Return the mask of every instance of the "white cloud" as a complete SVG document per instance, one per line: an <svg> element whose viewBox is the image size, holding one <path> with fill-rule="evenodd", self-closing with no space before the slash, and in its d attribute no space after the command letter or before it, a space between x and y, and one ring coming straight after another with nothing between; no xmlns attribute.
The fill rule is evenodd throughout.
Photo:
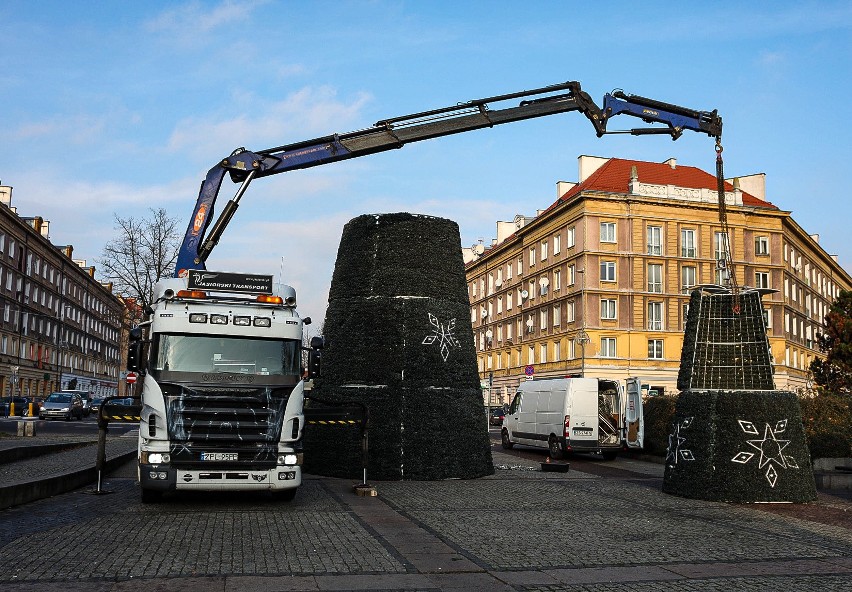
<svg viewBox="0 0 852 592"><path fill-rule="evenodd" d="M329 86L304 88L289 95L284 100L270 102L247 95L238 96L241 114L225 119L218 113L205 116L187 118L177 122L168 142L168 148L173 151L189 152L198 155L222 154L223 147L241 145L257 150L303 140L311 135L327 135L333 132L333 126L351 125L358 120L362 109L371 100L369 95L361 93L348 103L337 99L335 91Z"/></svg>
<svg viewBox="0 0 852 592"><path fill-rule="evenodd" d="M245 2L227 0L213 7L201 2L194 1L164 11L143 25L146 30L152 32L161 32L175 35L180 38L190 38L194 35L201 33L208 33L222 26L229 27L247 19L252 11L265 3L261 1Z"/></svg>

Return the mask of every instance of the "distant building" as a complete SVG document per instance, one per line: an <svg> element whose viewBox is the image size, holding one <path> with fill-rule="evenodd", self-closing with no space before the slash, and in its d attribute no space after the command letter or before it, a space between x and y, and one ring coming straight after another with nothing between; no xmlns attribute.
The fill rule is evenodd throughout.
<svg viewBox="0 0 852 592"><path fill-rule="evenodd" d="M719 219L715 176L694 167L678 166L674 159L659 163L582 156L579 160L579 183L557 182L558 200L532 217L517 216L512 222L497 222L497 239L464 249L471 310L480 373L487 404L496 405L509 401L517 385L531 372L536 378L581 374L613 378L642 377L659 391L675 392L689 292L696 285L725 283L727 271L718 269L717 260L724 257L725 243ZM808 365L818 355L816 337L829 306L842 289L852 289L851 276L819 244L817 235L809 235L784 211L765 200L765 175L759 174L726 182L726 200L733 264L738 285L777 290L763 297L777 388L796 389L808 386Z"/></svg>
<svg viewBox="0 0 852 592"><path fill-rule="evenodd" d="M49 222L39 217L21 217L12 205L12 187L0 185L0 396L42 397L59 389L82 389L101 396L117 394L121 356L119 346L125 307L111 291L111 285L105 285L95 279L95 269L84 261L72 259L73 246L53 246L50 241Z"/></svg>

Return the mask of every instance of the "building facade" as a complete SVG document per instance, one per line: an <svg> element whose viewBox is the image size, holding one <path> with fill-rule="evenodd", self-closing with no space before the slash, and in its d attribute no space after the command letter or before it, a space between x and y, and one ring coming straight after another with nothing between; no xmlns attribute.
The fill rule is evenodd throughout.
<svg viewBox="0 0 852 592"><path fill-rule="evenodd" d="M824 316L841 289L852 289L851 276L819 245L818 236L808 234L784 211L765 200L765 178L760 174L726 182L727 237L720 223L715 176L694 167L679 166L674 159L659 163L582 156L579 160L579 183L557 183L558 200L534 217L517 216L513 222L497 222L497 237L490 245L480 244L464 250L473 326L486 405L507 403L522 379L579 375L620 379L639 376L657 392L675 392L689 295L695 285L726 284L728 271L717 263L730 248L736 285L775 290L763 297L777 388L799 389L808 387L808 365L819 353L815 342Z"/></svg>
<svg viewBox="0 0 852 592"><path fill-rule="evenodd" d="M19 396L34 398L47 396L52 391L63 389L85 389L97 396L117 395L122 356L119 350L125 307L111 292L111 287L95 280L95 268L72 258L73 246L53 246L49 239L49 222L39 217L21 217L12 205L12 187L0 186L0 393L2 397Z"/></svg>

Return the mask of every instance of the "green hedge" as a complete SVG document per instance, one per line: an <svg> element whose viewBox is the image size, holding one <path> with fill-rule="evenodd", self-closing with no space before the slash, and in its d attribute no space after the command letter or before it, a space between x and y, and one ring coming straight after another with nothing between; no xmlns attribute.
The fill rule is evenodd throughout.
<svg viewBox="0 0 852 592"><path fill-rule="evenodd" d="M338 252L324 326L323 376L315 382L315 396L334 401L359 401L367 405L370 414L368 479L413 479L474 478L494 473L481 391L458 226L450 220L409 214L360 215L345 226ZM307 425L304 441L306 471L323 475L361 477L359 430L335 426Z"/></svg>
<svg viewBox="0 0 852 592"><path fill-rule="evenodd" d="M852 456L852 408L850 404L852 398L848 395L837 394L819 391L815 396L804 396L800 398L804 427L807 435L811 454L811 458L835 458Z"/></svg>
<svg viewBox="0 0 852 592"><path fill-rule="evenodd" d="M813 473L798 401L794 393L778 391L687 391L680 394L677 402L669 448L667 453L663 488L665 492L692 498L736 502L807 502L817 499Z"/></svg>
<svg viewBox="0 0 852 592"><path fill-rule="evenodd" d="M643 449L646 453L659 456L665 456L668 446L669 435L671 431L677 397L671 395L653 396L646 400L643 405L644 428Z"/></svg>

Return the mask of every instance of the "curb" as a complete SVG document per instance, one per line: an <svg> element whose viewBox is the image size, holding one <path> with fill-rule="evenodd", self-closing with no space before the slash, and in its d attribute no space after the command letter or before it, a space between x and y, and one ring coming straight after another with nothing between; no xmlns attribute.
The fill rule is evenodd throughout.
<svg viewBox="0 0 852 592"><path fill-rule="evenodd" d="M21 483L0 487L0 510L42 499L74 490L97 481L97 469L92 466L84 469L73 470L66 473L34 481ZM120 454L106 460L104 468L105 473L115 469L136 456L136 449Z"/></svg>
<svg viewBox="0 0 852 592"><path fill-rule="evenodd" d="M72 442L66 442L51 444L41 444L11 447L4 449L0 449L0 464L4 464L17 461L29 459L44 455L96 444L96 440Z"/></svg>

